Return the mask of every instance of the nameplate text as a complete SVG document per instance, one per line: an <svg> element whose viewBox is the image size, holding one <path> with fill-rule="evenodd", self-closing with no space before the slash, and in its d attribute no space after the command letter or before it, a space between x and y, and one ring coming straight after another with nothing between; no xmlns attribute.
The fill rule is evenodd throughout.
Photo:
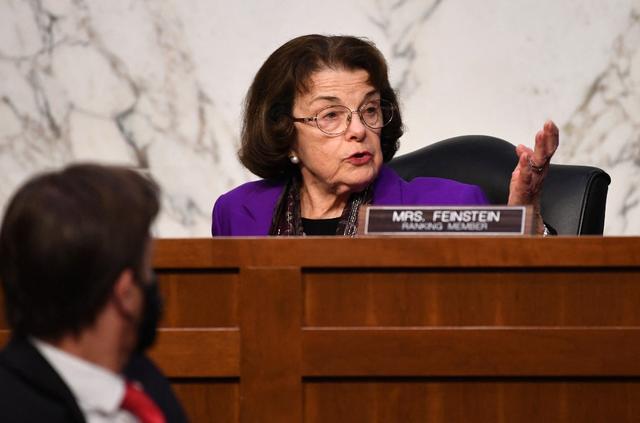
<svg viewBox="0 0 640 423"><path fill-rule="evenodd" d="M527 233L526 207L522 206L409 206L368 206L365 211L364 234L369 235L408 235L425 234L448 235L522 235Z"/></svg>

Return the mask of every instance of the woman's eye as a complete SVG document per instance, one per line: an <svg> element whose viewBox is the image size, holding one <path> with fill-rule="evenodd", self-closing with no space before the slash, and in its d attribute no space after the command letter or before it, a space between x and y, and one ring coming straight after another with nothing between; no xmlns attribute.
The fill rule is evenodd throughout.
<svg viewBox="0 0 640 423"><path fill-rule="evenodd" d="M375 116L379 114L380 107L376 104L370 104L361 109L363 114L369 116Z"/></svg>
<svg viewBox="0 0 640 423"><path fill-rule="evenodd" d="M370 100L370 101L361 106L360 110L364 113L370 113L377 112L380 108L380 100Z"/></svg>
<svg viewBox="0 0 640 423"><path fill-rule="evenodd" d="M335 120L340 119L344 112L340 110L330 109L331 110L327 110L320 113L319 118L326 121Z"/></svg>
<svg viewBox="0 0 640 423"><path fill-rule="evenodd" d="M365 108L365 113L372 114L373 114L377 113L378 109L377 107L373 106L367 106L369 107Z"/></svg>

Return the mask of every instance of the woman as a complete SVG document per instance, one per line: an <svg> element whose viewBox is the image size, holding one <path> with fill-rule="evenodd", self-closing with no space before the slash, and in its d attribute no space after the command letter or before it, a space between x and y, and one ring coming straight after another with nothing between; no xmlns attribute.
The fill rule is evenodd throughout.
<svg viewBox="0 0 640 423"><path fill-rule="evenodd" d="M389 82L385 59L372 43L354 37L308 35L293 39L276 50L266 61L258 72L247 95L239 156L242 164L264 180L247 183L221 196L214 205L212 232L215 236L295 235L355 235L359 207L364 204L385 205L460 205L487 204L487 199L478 187L438 178L417 178L407 183L385 165L396 153L402 131L402 121L396 96ZM537 232L542 234L545 230L540 213L540 190L551 158L558 144L558 130L551 121L536 136L535 152L521 144L516 150L519 160L511 179L509 204L533 205Z"/></svg>

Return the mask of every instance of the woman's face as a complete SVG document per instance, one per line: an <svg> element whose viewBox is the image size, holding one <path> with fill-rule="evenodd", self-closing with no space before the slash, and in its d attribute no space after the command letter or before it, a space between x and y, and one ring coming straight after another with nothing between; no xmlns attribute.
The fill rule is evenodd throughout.
<svg viewBox="0 0 640 423"><path fill-rule="evenodd" d="M300 159L300 168L303 180L303 186L309 190L315 184L314 190L321 190L327 193L339 195L352 192L358 192L367 187L377 176L383 161L380 140L381 129L371 129L363 124L357 113L353 112L352 118L345 133L337 136L331 136L324 133L316 126L315 122L295 123L298 136L291 151ZM365 70L325 69L311 75L308 92L295 98L292 115L297 118L312 117L326 106L343 105L353 111L357 110L368 102L380 99L380 93L368 82L369 76Z"/></svg>

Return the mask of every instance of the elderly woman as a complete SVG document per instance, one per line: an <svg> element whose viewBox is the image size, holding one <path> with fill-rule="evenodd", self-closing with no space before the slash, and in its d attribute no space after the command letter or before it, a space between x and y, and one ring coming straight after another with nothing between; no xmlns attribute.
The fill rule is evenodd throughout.
<svg viewBox="0 0 640 423"><path fill-rule="evenodd" d="M478 187L438 178L417 178L407 183L385 165L396 153L403 126L396 96L389 82L385 58L372 43L355 37L308 35L293 39L276 50L260 68L247 95L239 157L244 166L264 180L247 183L221 196L214 205L212 232L214 236L295 235L355 235L358 211L363 204L386 205L464 205L487 204L487 199ZM533 205L538 234L546 230L539 213L540 192L550 159L558 145L558 128L548 121L536 135L534 151L522 145L516 147L519 161L512 175L509 204Z"/></svg>

